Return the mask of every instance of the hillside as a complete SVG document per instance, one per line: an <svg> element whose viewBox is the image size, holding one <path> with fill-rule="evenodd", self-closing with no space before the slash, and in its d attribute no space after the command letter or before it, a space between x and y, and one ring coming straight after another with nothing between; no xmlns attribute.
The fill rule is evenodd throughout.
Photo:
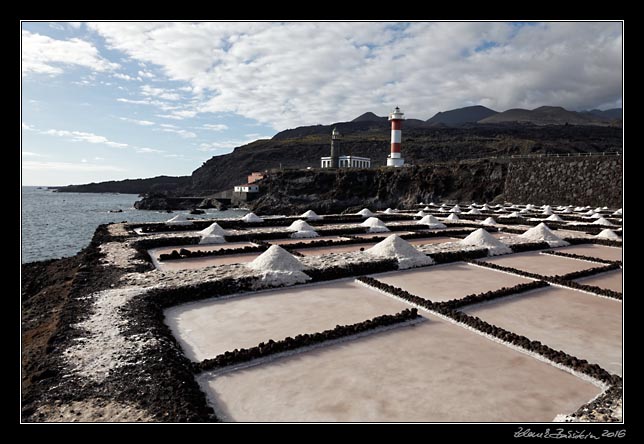
<svg viewBox="0 0 644 444"><path fill-rule="evenodd" d="M419 164L432 162L518 154L598 152L621 150L623 130L613 122L593 115L567 111L560 107L542 107L531 111L519 109L510 110L484 118L478 123L466 123L481 113L496 112L485 107L475 106L440 113L426 121L411 118L403 123L402 144L403 155L407 164ZM385 165L390 146L390 125L386 117L367 112L351 121L322 125L303 126L282 131L270 139L260 140L238 147L231 153L213 157L205 162L188 177L160 177L64 187L59 191L141 193L168 192L184 196L204 196L230 189L236 184L245 183L247 175L254 171L295 168L319 168L320 157L329 156L330 134L336 126L342 135L339 145L341 154L371 157L374 168Z"/></svg>
<svg viewBox="0 0 644 444"><path fill-rule="evenodd" d="M499 113L483 106L477 105L478 106L473 106L461 108L443 112L439 112L425 122L428 124L433 125L442 124L448 126L459 126L468 123L474 123Z"/></svg>
<svg viewBox="0 0 644 444"><path fill-rule="evenodd" d="M567 110L561 107L543 106L533 110L519 109L511 109L480 120L479 123L484 124L516 123L540 125L607 125L606 120L590 114L580 113Z"/></svg>
<svg viewBox="0 0 644 444"><path fill-rule="evenodd" d="M118 181L112 181L79 185L72 185L61 187L50 187L59 192L98 193L140 194L158 192L173 191L181 187L186 187L191 185L191 176L181 176L177 177L169 176L157 176L157 177L142 179L129 179Z"/></svg>
<svg viewBox="0 0 644 444"><path fill-rule="evenodd" d="M620 128L604 126L573 126L471 125L457 128L443 127L435 128L409 125L405 122L403 126L402 152L408 164L513 154L598 152L620 150L622 133ZM236 183L242 183L249 172L267 170L275 168L318 168L320 157L329 155L330 133L336 126L343 136L340 142L341 153L372 158L372 166L384 166L390 147L390 125L386 122L348 122L322 126L304 127L287 130L274 136L271 140L262 140L237 148L231 153L211 158L192 173L192 192L204 195L229 188Z"/></svg>

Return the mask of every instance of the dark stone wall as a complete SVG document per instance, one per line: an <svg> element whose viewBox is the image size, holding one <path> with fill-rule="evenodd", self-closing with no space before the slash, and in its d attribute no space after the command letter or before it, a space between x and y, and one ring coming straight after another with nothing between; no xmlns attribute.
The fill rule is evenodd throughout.
<svg viewBox="0 0 644 444"><path fill-rule="evenodd" d="M591 156L587 157L566 157L543 159L515 159L508 164L507 175L505 179L504 200L516 203L530 203L538 205L546 204L555 205L580 205L622 207L622 179L623 175L622 156Z"/></svg>

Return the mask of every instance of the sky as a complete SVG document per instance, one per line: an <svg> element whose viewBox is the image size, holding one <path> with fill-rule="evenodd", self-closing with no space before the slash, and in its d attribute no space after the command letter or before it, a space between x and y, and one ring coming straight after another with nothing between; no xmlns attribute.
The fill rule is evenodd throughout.
<svg viewBox="0 0 644 444"><path fill-rule="evenodd" d="M622 106L622 22L168 22L22 22L22 76L22 185L52 186L165 175L188 175L207 160L257 139L267 139L284 129L352 120L368 110L384 117L398 105L408 118L428 119L438 112L471 105L483 105L498 111L514 108L533 109L542 105L562 106L569 110L606 109Z"/></svg>

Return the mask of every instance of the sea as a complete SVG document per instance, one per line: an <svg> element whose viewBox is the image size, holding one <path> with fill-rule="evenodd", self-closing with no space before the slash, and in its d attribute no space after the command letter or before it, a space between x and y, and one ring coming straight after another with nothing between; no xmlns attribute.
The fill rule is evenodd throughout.
<svg viewBox="0 0 644 444"><path fill-rule="evenodd" d="M22 263L72 256L80 251L88 245L98 225L113 222L154 222L165 221L181 213L187 214L189 211L176 211L172 214L156 211L138 210L133 207L134 202L141 198L135 194L99 193L60 193L41 187L23 186L21 192L21 259ZM221 211L209 208L204 215L189 215L196 219L210 219L240 217L247 213L247 210L236 209ZM112 211L123 210L117 213Z"/></svg>

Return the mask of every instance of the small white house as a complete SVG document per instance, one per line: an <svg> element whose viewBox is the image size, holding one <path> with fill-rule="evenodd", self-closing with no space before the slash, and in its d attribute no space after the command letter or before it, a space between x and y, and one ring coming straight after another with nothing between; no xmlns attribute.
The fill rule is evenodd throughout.
<svg viewBox="0 0 644 444"><path fill-rule="evenodd" d="M338 156L338 168L371 168L371 159L369 158L348 155L346 156ZM321 157L321 168L332 168L332 157Z"/></svg>
<svg viewBox="0 0 644 444"><path fill-rule="evenodd" d="M254 193L259 191L259 186L255 184L242 184L244 185L240 185L234 186L234 192L247 193Z"/></svg>

